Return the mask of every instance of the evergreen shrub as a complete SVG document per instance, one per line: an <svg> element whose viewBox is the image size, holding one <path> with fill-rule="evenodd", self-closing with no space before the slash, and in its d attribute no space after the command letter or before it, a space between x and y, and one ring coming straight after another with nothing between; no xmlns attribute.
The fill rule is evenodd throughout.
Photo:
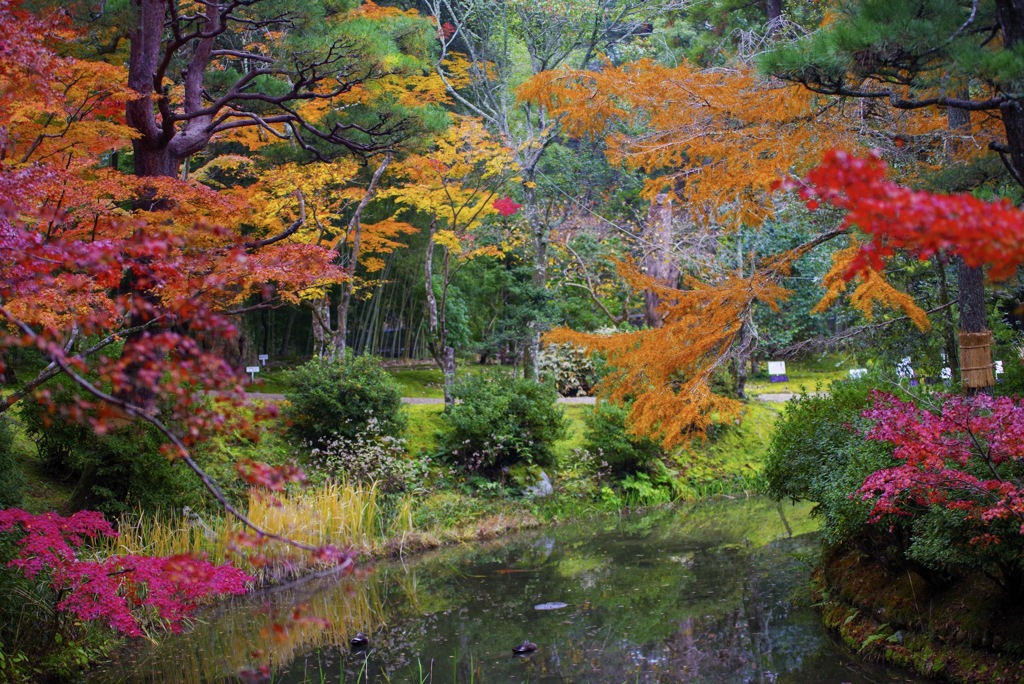
<svg viewBox="0 0 1024 684"><path fill-rule="evenodd" d="M647 470L656 461L664 457L664 450L658 441L649 437L629 433L626 426L628 407L606 402L600 402L595 406L595 410L585 417L584 448L588 451L598 455L600 460L607 464L613 474L620 476L630 475Z"/></svg>
<svg viewBox="0 0 1024 684"><path fill-rule="evenodd" d="M464 469L493 476L510 467L522 463L545 467L551 465L554 459L552 448L555 442L564 436L566 428L564 413L556 403L558 396L552 384L543 384L528 380L516 380L505 377L476 376L457 382L452 392L458 402L442 415L443 426L439 442L441 457Z"/></svg>
<svg viewBox="0 0 1024 684"><path fill-rule="evenodd" d="M337 438L353 441L365 430L370 420L374 419L380 434L399 438L405 427L405 421L401 411L401 392L398 384L381 366L378 358L367 356L347 356L342 360L335 361L316 358L286 374L291 389L285 393L289 403L283 414L289 422L289 433L293 441L299 445L319 447Z"/></svg>
<svg viewBox="0 0 1024 684"><path fill-rule="evenodd" d="M905 546L898 541L905 536L905 523L893 520L893 531L889 533L889 525L867 526L871 504L854 495L872 472L896 465L890 445L865 439L860 432L869 426L861 414L869 405L871 392L877 381L865 379L832 383L829 395L800 395L788 402L785 413L778 421L766 454L765 475L770 494L779 499L808 500L817 503L816 511L822 518L826 543L837 545L846 542L865 543L872 547Z"/></svg>

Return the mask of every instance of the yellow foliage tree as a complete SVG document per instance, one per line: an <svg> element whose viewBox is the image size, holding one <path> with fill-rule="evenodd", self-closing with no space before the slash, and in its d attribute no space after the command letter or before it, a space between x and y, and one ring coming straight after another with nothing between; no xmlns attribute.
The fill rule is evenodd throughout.
<svg viewBox="0 0 1024 684"><path fill-rule="evenodd" d="M453 126L436 140L430 152L412 156L395 164L395 173L404 183L383 193L393 197L409 211L425 215L430 220L430 232L424 262L424 269L428 323L428 348L443 373L446 406L454 401L451 391L455 376L455 351L450 342L446 311L449 288L456 273L468 260L483 256L497 256L501 253L493 246L475 247L474 231L486 217L497 212L494 201L498 192L517 170L512 151L489 134L478 118L457 116ZM435 280L435 251L441 251L440 272Z"/></svg>
<svg viewBox="0 0 1024 684"><path fill-rule="evenodd" d="M318 355L336 357L343 353L346 343L348 312L352 299L367 289L367 276L380 272L385 264L380 257L406 245L398 239L403 235L417 232L414 226L391 217L372 224L364 224L361 219L365 209L378 193L381 181L393 158L389 152L380 161L365 188L360 183L360 165L352 158L306 164L288 164L275 168L265 175L255 196L255 221L260 226L274 226L282 220L293 221L297 228L292 237L295 241L329 247L336 255L336 262L343 270L344 276L341 281L332 323L330 289L337 281L324 282L304 293L301 301L313 311L315 350ZM299 215L308 211L309 220Z"/></svg>

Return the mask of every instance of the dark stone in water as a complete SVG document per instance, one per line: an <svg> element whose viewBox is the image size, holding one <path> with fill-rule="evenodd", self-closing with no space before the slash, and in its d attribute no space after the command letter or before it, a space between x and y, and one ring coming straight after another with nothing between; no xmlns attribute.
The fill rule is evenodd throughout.
<svg viewBox="0 0 1024 684"><path fill-rule="evenodd" d="M366 648L369 644L369 639L363 632L359 632L350 639L350 644L353 650L361 650Z"/></svg>
<svg viewBox="0 0 1024 684"><path fill-rule="evenodd" d="M537 650L538 646L534 643L528 640L527 640L512 648L513 655L524 655L532 653Z"/></svg>
<svg viewBox="0 0 1024 684"><path fill-rule="evenodd" d="M547 611L548 610L555 610L567 607L568 604L561 602L550 602L546 603L538 604L534 606L535 610Z"/></svg>

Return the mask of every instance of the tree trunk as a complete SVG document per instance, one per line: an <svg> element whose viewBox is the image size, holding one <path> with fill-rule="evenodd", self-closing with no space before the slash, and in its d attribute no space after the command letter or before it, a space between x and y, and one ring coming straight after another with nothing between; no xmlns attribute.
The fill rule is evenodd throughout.
<svg viewBox="0 0 1024 684"><path fill-rule="evenodd" d="M439 306L433 286L433 257L435 244L433 240L436 230L436 221L432 221L429 238L426 247L424 264L426 307L428 322L428 350L443 375L443 383L445 407L446 412L454 405L453 387L455 378L455 360L454 349L447 344L447 334L445 322L445 306L444 295Z"/></svg>
<svg viewBox="0 0 1024 684"><path fill-rule="evenodd" d="M308 304L312 312L313 355L319 357L327 354L331 333L329 300L325 297L310 301Z"/></svg>
<svg viewBox="0 0 1024 684"><path fill-rule="evenodd" d="M339 358L344 356L348 331L348 316L361 249L361 240L362 230L361 217L369 202L375 197L380 179L392 159L392 155L389 151L375 170L367 189L353 213L347 228L347 233L352 239L352 247L349 256L347 269L349 278L341 284L341 297L336 311L337 327L333 334L330 353L332 358ZM338 241L340 250L344 241Z"/></svg>
<svg viewBox="0 0 1024 684"><path fill-rule="evenodd" d="M1024 104L1017 98L1009 98L1000 107L1005 130L1010 159L1017 182L1024 185ZM1002 30L1004 49L1015 50L1024 45L1024 0L996 0L996 12ZM1019 93L1024 83L1024 78L1019 78L1013 83L1004 85L1004 90Z"/></svg>
<svg viewBox="0 0 1024 684"><path fill-rule="evenodd" d="M745 386L747 379L747 366L753 350L754 336L753 323L748 319L742 323L738 334L734 354L736 377L737 396L741 399L746 399Z"/></svg>
<svg viewBox="0 0 1024 684"><path fill-rule="evenodd" d="M983 267L969 267L958 257L957 257L960 313L960 332L965 333L980 333L986 330L987 321L985 303L985 277ZM988 347L988 359L978 358L985 356L979 351L973 361L966 363L961 358L961 379L969 394L976 394L980 392L992 392L990 387L971 386L963 376L964 365L977 367L991 364L991 348ZM993 379L979 381L983 384ZM961 348L961 356L965 352Z"/></svg>
<svg viewBox="0 0 1024 684"><path fill-rule="evenodd" d="M535 187L530 187L534 174L524 174L524 208L532 236L533 262L531 281L534 287L543 290L547 285L548 249L550 238L550 230L538 204ZM523 363L524 379L539 381L539 367L540 335L539 322L535 322L525 345Z"/></svg>
<svg viewBox="0 0 1024 684"><path fill-rule="evenodd" d="M644 264L646 274L667 286L675 286L679 275L679 269L672 251L673 204L666 194L659 194L648 210L647 225L645 233L646 249ZM653 291L649 290L644 292L645 306L645 320L648 327L657 328L663 326L663 318L658 311L659 299Z"/></svg>
<svg viewBox="0 0 1024 684"><path fill-rule="evenodd" d="M766 0L766 16L768 28L768 35L772 35L778 30L779 22L783 13L783 4L782 0Z"/></svg>
<svg viewBox="0 0 1024 684"><path fill-rule="evenodd" d="M445 411L450 411L454 404L454 396L453 392L456 375L455 349L450 346L444 346L443 353L440 364L443 376L443 386L445 405Z"/></svg>
<svg viewBox="0 0 1024 684"><path fill-rule="evenodd" d="M153 141L136 138L133 142L134 160L134 172L137 177L177 177L181 164L181 160L175 157L168 148L153 148Z"/></svg>
<svg viewBox="0 0 1024 684"><path fill-rule="evenodd" d="M959 293L960 323L960 331L975 333L986 329L987 321L985 303L985 276L983 267L969 267L957 256L957 269Z"/></svg>

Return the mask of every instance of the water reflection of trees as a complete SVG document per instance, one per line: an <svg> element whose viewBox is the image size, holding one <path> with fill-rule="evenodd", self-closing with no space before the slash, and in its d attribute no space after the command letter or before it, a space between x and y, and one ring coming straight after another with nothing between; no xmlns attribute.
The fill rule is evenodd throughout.
<svg viewBox="0 0 1024 684"><path fill-rule="evenodd" d="M130 676L99 678L178 682L223 681L242 667L271 662L276 683L315 681L406 682L586 682L590 683L769 682L779 673L795 669L822 644L818 628L793 622L786 595L804 576L779 544L765 546L763 541L783 534L772 504L753 512L745 503L741 513L712 506L700 515L671 513L634 520L612 520L521 537L511 543L444 552L408 565L386 565L366 579L312 583L267 596L243 610L241 602L206 616L190 637L142 650ZM308 612L327 619L331 626L299 625L266 639L298 603L309 604ZM348 640L357 630L371 634L371 650L363 655L349 653ZM510 648L528 637L542 647L529 659L512 659ZM569 604L560 611L535 611L533 605L552 600Z"/></svg>
<svg viewBox="0 0 1024 684"><path fill-rule="evenodd" d="M346 644L357 631L373 631L382 625L384 611L377 584L353 578L323 578L299 583L231 601L198 615L193 628L186 634L162 637L159 642L137 642L111 665L94 673L90 679L97 682L117 681L156 682L171 684L199 684L205 682L237 681L237 673L267 665L273 669L296 660L304 654L331 646Z"/></svg>

